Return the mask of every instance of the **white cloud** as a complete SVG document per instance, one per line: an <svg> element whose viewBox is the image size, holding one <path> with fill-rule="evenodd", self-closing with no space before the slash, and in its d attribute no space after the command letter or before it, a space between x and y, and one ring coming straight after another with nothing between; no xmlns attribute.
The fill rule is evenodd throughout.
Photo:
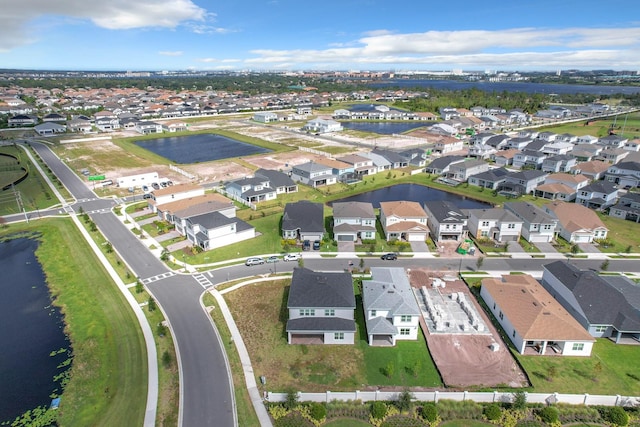
<svg viewBox="0 0 640 427"><path fill-rule="evenodd" d="M330 46L326 49L316 50L254 50L250 52L254 57L247 60L247 64L259 64L266 67L293 63L302 66L312 66L320 64L331 64L334 68L351 64L443 65L476 66L503 65L513 69L561 67L626 68L640 68L640 56L636 53L640 48L640 27L624 28L570 28L566 29L520 28L494 31L482 30L456 31L428 31L423 33L395 34L385 30L369 32L354 43Z"/></svg>
<svg viewBox="0 0 640 427"><path fill-rule="evenodd" d="M181 56L183 55L183 51L161 51L160 50L159 55L176 57L177 56Z"/></svg>
<svg viewBox="0 0 640 427"><path fill-rule="evenodd" d="M35 19L43 16L66 17L88 20L100 27L113 30L119 30L150 27L174 28L186 22L195 21L201 22L205 21L213 16L190 0L109 0L101 1L79 0L25 0L20 2L5 2L0 13L0 27L2 31L0 37L0 50L7 51L19 46L33 42L33 38L26 37L28 24Z"/></svg>

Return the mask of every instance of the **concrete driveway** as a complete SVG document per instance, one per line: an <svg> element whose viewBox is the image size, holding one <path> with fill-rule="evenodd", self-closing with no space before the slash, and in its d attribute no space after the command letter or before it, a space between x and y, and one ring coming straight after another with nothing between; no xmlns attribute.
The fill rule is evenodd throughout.
<svg viewBox="0 0 640 427"><path fill-rule="evenodd" d="M338 246L338 252L355 252L355 243L352 241L339 241L337 242Z"/></svg>
<svg viewBox="0 0 640 427"><path fill-rule="evenodd" d="M543 242L534 242L536 243L532 243L543 253L559 253L551 243Z"/></svg>
<svg viewBox="0 0 640 427"><path fill-rule="evenodd" d="M420 241L412 241L410 242L412 250L415 253L426 252L430 252L430 251L426 242Z"/></svg>
<svg viewBox="0 0 640 427"><path fill-rule="evenodd" d="M578 243L578 246L582 252L587 253L601 253L601 252L594 244L590 243Z"/></svg>

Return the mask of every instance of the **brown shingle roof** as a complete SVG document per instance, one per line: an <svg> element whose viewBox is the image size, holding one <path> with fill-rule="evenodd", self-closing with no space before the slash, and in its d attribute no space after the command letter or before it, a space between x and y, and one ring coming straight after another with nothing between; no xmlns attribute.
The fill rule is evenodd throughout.
<svg viewBox="0 0 640 427"><path fill-rule="evenodd" d="M427 217L426 213L420 204L421 203L410 201L390 201L388 202L380 202L380 208L386 217L395 216L405 218Z"/></svg>
<svg viewBox="0 0 640 427"><path fill-rule="evenodd" d="M602 229L602 228L607 229L605 225L594 211L582 205L575 203L568 203L561 201L555 201L544 206L548 211L553 212L565 229L572 232L583 229L589 230Z"/></svg>
<svg viewBox="0 0 640 427"><path fill-rule="evenodd" d="M591 335L530 275L505 275L501 279L482 279L482 285L490 294L518 333L524 340L595 341Z"/></svg>

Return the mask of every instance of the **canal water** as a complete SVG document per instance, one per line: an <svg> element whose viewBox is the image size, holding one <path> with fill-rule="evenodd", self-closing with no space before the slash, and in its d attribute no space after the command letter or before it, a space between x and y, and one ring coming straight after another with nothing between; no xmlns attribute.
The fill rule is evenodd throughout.
<svg viewBox="0 0 640 427"><path fill-rule="evenodd" d="M0 424L5 421L11 421L28 410L41 406L50 406L52 393L61 393L59 382L54 381L54 376L61 374L66 368L57 367L68 358L71 347L64 333L63 317L58 309L52 305L44 274L35 256L35 251L39 242L31 239L21 238L0 243L0 268L3 278L0 282L0 381Z"/></svg>
<svg viewBox="0 0 640 427"><path fill-rule="evenodd" d="M135 141L134 143L139 146L179 164L190 164L264 153L270 152L271 150L220 135L214 134L197 134L193 135Z"/></svg>
<svg viewBox="0 0 640 427"><path fill-rule="evenodd" d="M364 193L331 202L341 202L357 201L362 202L369 202L373 204L374 208L380 208L380 202L393 201L413 201L422 204L426 202L437 201L449 201L459 208L464 209L472 209L491 208L490 204L455 194L417 184L399 184Z"/></svg>

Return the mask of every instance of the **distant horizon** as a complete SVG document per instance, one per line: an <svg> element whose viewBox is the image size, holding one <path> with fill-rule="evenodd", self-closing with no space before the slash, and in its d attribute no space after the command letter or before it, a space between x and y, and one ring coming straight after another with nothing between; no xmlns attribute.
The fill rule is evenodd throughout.
<svg viewBox="0 0 640 427"><path fill-rule="evenodd" d="M327 0L308 13L299 3L288 0L248 0L241 2L215 2L208 0L113 0L106 2L67 0L24 0L20 2L6 2L0 15L0 64L9 69L42 70L195 70L203 72L251 70L441 70L465 69L516 70L521 72L550 71L561 69L591 70L595 69L640 70L640 3L620 0L610 0L605 4L595 0L541 0L487 5L481 2L464 0L454 3L414 1L396 4L381 0Z"/></svg>

